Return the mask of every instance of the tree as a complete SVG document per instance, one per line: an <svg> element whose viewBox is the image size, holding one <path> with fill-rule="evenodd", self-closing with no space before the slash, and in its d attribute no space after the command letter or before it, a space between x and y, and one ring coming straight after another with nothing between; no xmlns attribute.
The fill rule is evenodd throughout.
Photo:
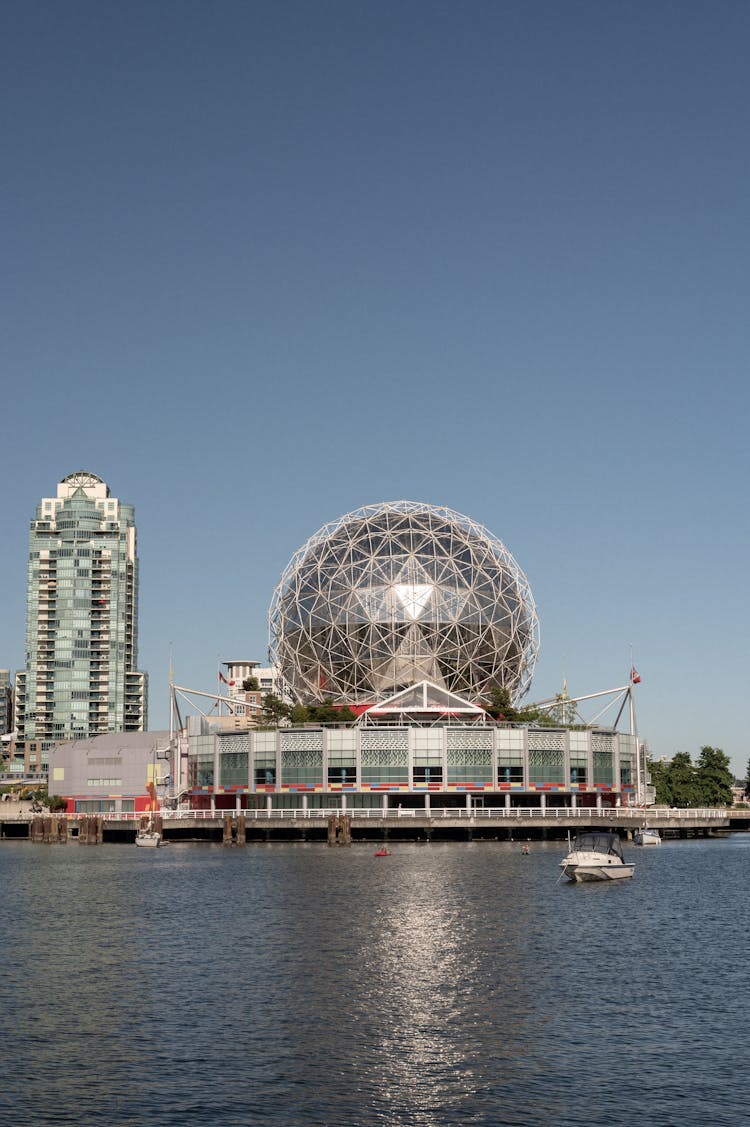
<svg viewBox="0 0 750 1127"><path fill-rule="evenodd" d="M655 791L655 803L662 805L673 806L671 788L669 782L669 764L659 761L654 761L649 759L647 765L647 774Z"/></svg>
<svg viewBox="0 0 750 1127"><path fill-rule="evenodd" d="M677 807L693 807L701 805L699 788L696 776L696 771L689 753L685 752L677 752L668 767L667 773L670 796L670 805Z"/></svg>
<svg viewBox="0 0 750 1127"><path fill-rule="evenodd" d="M253 691L257 692L261 688L257 678L253 676L247 676L242 682L242 689L247 692Z"/></svg>
<svg viewBox="0 0 750 1127"><path fill-rule="evenodd" d="M290 706L274 694L270 693L263 698L263 710L265 718L274 723L278 724L281 720L288 719L291 711Z"/></svg>
<svg viewBox="0 0 750 1127"><path fill-rule="evenodd" d="M698 761L699 782L703 805L712 806L732 805L733 797L732 793L733 777L729 767L729 758L721 749L708 746L703 746Z"/></svg>
<svg viewBox="0 0 750 1127"><path fill-rule="evenodd" d="M325 702L308 706L309 718L312 722L323 724L333 724L350 723L356 720L355 714L346 706L338 706L328 702Z"/></svg>
<svg viewBox="0 0 750 1127"><path fill-rule="evenodd" d="M512 705L508 688L495 685L488 690L489 702L485 710L495 719L511 722L515 720L518 714L516 709Z"/></svg>
<svg viewBox="0 0 750 1127"><path fill-rule="evenodd" d="M744 783L744 792L746 797L750 797L750 760L748 760L745 782Z"/></svg>
<svg viewBox="0 0 750 1127"><path fill-rule="evenodd" d="M732 775L729 769L729 759L720 749L705 745L701 750L697 766L693 764L688 752L678 752L669 763L649 761L648 772L655 791L656 802L675 807L692 807L732 805Z"/></svg>
<svg viewBox="0 0 750 1127"><path fill-rule="evenodd" d="M517 708L512 704L509 691L506 687L494 685L488 691L489 702L485 709L492 718L510 723L525 723L548 727L559 726L555 718L544 710L533 707Z"/></svg>

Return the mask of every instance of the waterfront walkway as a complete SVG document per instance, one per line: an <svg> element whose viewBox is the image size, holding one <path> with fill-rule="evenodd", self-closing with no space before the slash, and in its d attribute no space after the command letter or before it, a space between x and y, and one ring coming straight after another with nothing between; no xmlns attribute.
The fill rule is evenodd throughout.
<svg viewBox="0 0 750 1127"><path fill-rule="evenodd" d="M614 829L628 838L644 822L644 810L629 808L510 807L465 808L452 807L414 808L319 809L195 810L162 811L158 816L165 840L221 840L228 844L249 841L296 840L322 840L330 837L331 821L346 819L348 836L352 840L472 840L476 839L525 840L564 839L569 832L590 828ZM107 813L96 815L32 814L27 803L13 804L0 809L0 835L4 838L30 837L33 841L60 842L78 838L85 841L132 840L143 814ZM748 810L735 816L725 808L679 809L657 807L646 810L648 825L660 831L663 837L685 837L748 829Z"/></svg>

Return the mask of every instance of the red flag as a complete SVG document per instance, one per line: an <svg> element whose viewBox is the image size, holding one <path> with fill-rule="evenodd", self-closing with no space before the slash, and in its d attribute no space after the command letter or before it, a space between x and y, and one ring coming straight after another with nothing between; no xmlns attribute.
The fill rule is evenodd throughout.
<svg viewBox="0 0 750 1127"><path fill-rule="evenodd" d="M219 679L222 683L228 684L227 680L221 671L220 669L219 672Z"/></svg>
<svg viewBox="0 0 750 1127"><path fill-rule="evenodd" d="M641 678L634 666L631 669L631 681L634 685L641 682Z"/></svg>

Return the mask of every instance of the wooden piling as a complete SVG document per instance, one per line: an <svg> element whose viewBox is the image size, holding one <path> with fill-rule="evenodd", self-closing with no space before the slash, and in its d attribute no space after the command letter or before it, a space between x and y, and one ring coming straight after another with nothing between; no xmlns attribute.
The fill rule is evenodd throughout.
<svg viewBox="0 0 750 1127"><path fill-rule="evenodd" d="M351 827L352 815L333 814L329 816L327 820L327 828L328 846L334 846L343 845L347 846L351 845Z"/></svg>
<svg viewBox="0 0 750 1127"><path fill-rule="evenodd" d="M237 817L228 815L223 818L223 844L226 846L245 844L246 827L244 816Z"/></svg>
<svg viewBox="0 0 750 1127"><path fill-rule="evenodd" d="M101 844L103 841L103 828L104 820L101 815L88 814L83 816L80 821L78 839L80 844Z"/></svg>

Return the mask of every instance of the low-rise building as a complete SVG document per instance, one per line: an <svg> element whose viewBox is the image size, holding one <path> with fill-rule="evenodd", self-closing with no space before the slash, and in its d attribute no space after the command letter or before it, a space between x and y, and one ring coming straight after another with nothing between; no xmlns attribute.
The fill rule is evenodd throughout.
<svg viewBox="0 0 750 1127"><path fill-rule="evenodd" d="M164 798L171 779L169 731L108 733L88 739L59 744L49 752L49 793L51 797L65 797L68 813L137 813L146 809L150 799L148 786L153 780L160 798Z"/></svg>

